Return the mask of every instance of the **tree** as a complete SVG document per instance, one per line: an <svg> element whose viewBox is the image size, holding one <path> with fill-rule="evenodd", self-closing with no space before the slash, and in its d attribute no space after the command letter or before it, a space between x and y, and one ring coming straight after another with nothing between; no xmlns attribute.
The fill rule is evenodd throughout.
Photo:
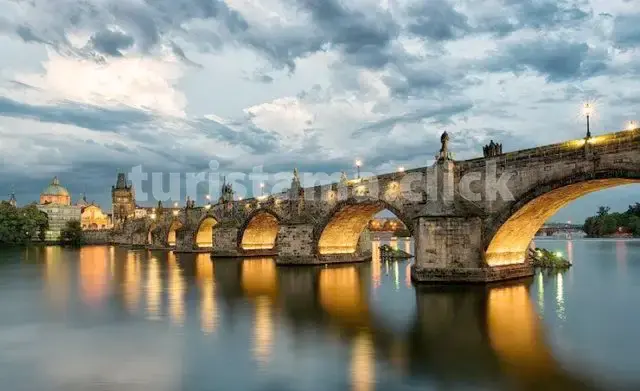
<svg viewBox="0 0 640 391"><path fill-rule="evenodd" d="M37 209L36 205L30 205L23 208L17 208L7 202L0 202L0 244L21 245L29 243L36 236L43 240L45 232L48 227L48 219L46 214Z"/></svg>
<svg viewBox="0 0 640 391"><path fill-rule="evenodd" d="M610 211L610 207L602 206L600 206L598 210L597 215L599 217L603 217L607 215L608 215L609 211Z"/></svg>
<svg viewBox="0 0 640 391"><path fill-rule="evenodd" d="M48 217L47 214L38 209L35 205L28 205L21 210L25 219L24 224L24 232L32 238L36 235L40 241L44 241L46 231L49 227Z"/></svg>
<svg viewBox="0 0 640 391"><path fill-rule="evenodd" d="M61 242L68 245L75 246L80 246L84 241L82 228L80 220L71 220L66 223L64 228L61 233Z"/></svg>

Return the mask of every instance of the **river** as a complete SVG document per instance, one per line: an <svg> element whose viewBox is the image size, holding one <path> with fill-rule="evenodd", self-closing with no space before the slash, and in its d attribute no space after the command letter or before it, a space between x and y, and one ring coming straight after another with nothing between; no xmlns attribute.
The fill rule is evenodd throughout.
<svg viewBox="0 0 640 391"><path fill-rule="evenodd" d="M565 273L538 273L534 278L490 287L413 287L409 277L409 262L384 262L376 255L370 264L330 267L276 268L271 258L211 260L207 254L178 254L102 246L68 249L57 247L31 247L24 249L0 249L0 383L6 391L143 391L172 391L241 390L246 391L413 390L640 390L640 241L610 240L538 240L536 245L564 253L575 265ZM391 244L410 251L412 244L401 240Z"/></svg>

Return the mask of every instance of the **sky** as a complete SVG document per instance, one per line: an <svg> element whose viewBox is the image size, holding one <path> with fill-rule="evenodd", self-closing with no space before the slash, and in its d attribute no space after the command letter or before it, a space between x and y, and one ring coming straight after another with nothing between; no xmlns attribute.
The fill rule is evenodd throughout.
<svg viewBox="0 0 640 391"><path fill-rule="evenodd" d="M623 129L627 121L638 119L636 108L640 102L640 13L635 0L312 0L0 0L0 188L7 194L14 189L20 203L32 202L56 174L77 200L82 192L110 210L110 191L118 173L142 164L144 172L200 172L216 161L221 173L248 172L261 165L267 171L353 172L354 158L361 158L366 171L379 173L429 164L440 147L439 135L447 129L456 160L477 157L490 139L502 142L504 152L584 137L585 128L579 109L585 100L595 103L592 131L595 135ZM554 221L582 221L604 203L619 211L636 201L640 184L599 192L574 202L554 216Z"/></svg>

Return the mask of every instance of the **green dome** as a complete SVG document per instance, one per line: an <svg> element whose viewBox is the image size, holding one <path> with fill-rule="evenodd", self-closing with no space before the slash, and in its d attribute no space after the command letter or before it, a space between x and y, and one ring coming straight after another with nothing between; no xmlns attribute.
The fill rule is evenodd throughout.
<svg viewBox="0 0 640 391"><path fill-rule="evenodd" d="M60 185L60 184L57 177L54 177L52 183L47 187L43 190L42 195L63 196L69 196L67 189Z"/></svg>

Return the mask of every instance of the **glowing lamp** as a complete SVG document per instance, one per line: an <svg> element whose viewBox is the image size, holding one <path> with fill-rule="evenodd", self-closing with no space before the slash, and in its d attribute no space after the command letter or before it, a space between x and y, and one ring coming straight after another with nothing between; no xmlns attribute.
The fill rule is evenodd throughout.
<svg viewBox="0 0 640 391"><path fill-rule="evenodd" d="M559 251L555 253L556 257L560 258L561 256L562 258L562 252Z"/></svg>
<svg viewBox="0 0 640 391"><path fill-rule="evenodd" d="M588 117L589 115L590 117L593 113L593 106L589 103L585 103L583 106L583 114Z"/></svg>
<svg viewBox="0 0 640 391"><path fill-rule="evenodd" d="M398 169L398 172L402 172L401 173L405 171L405 168L402 166L401 165Z"/></svg>

